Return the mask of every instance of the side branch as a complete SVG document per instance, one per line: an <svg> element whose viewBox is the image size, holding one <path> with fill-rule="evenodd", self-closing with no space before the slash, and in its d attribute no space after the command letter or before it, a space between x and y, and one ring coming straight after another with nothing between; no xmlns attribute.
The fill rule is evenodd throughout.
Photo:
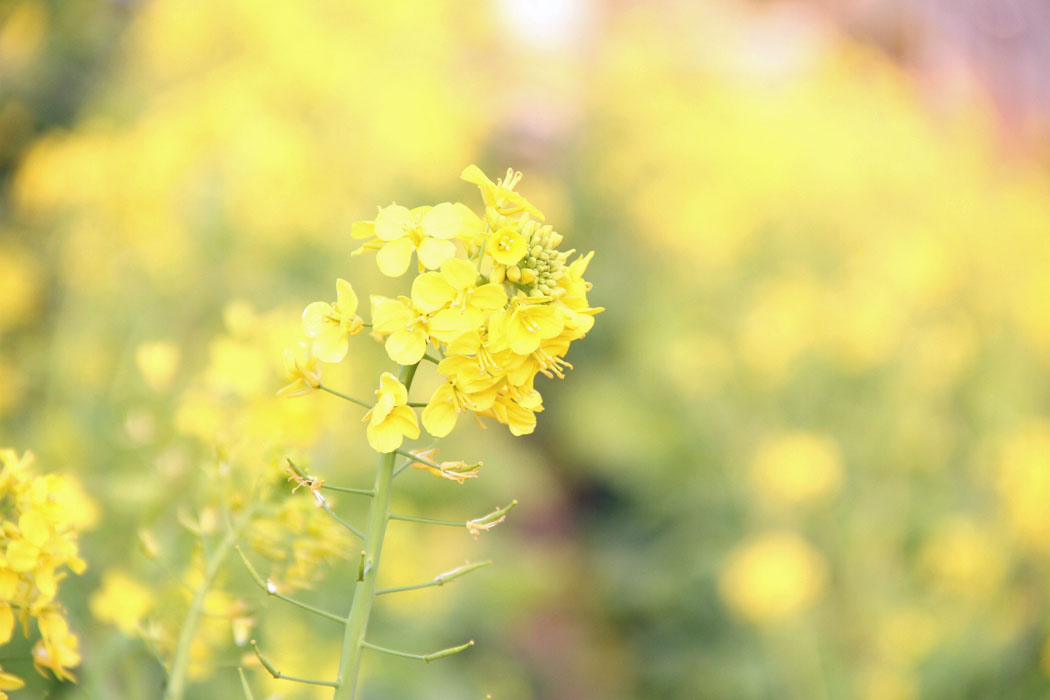
<svg viewBox="0 0 1050 700"><path fill-rule="evenodd" d="M357 398L349 396L322 384L319 384L318 388L340 398L360 406L371 409L373 405Z"/></svg>
<svg viewBox="0 0 1050 700"><path fill-rule="evenodd" d="M385 654L424 661L425 663L452 655L463 651L471 647L475 644L473 639L464 644L428 654L414 654L391 649L379 646L362 640L362 646Z"/></svg>
<svg viewBox="0 0 1050 700"><path fill-rule="evenodd" d="M374 496L374 490L352 488L330 485L318 477L309 475L296 465L291 459L286 457L286 460L291 470L295 475L294 479L298 482L296 488L300 485L306 486L312 490L322 489L345 493L368 496Z"/></svg>
<svg viewBox="0 0 1050 700"><path fill-rule="evenodd" d="M307 684L334 687L338 687L338 682L302 678L286 675L278 671L259 650L254 638L250 643L258 659L274 679L287 680Z"/></svg>
<svg viewBox="0 0 1050 700"><path fill-rule="evenodd" d="M277 598L312 613L338 623L345 624L346 619L287 596L278 592L275 584L268 580L264 581L247 558L238 545L236 550L241 559L255 583L269 595Z"/></svg>
<svg viewBox="0 0 1050 700"><path fill-rule="evenodd" d="M382 589L376 591L376 595L380 595L437 586L442 586L446 583L455 581L458 577L492 564L492 560L482 562L473 564L469 564L447 572L438 575L431 581L418 584L405 586Z"/></svg>

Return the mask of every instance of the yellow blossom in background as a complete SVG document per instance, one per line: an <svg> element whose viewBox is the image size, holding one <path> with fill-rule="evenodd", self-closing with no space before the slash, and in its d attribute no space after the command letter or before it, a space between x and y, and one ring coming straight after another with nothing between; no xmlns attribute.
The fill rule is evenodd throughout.
<svg viewBox="0 0 1050 700"><path fill-rule="evenodd" d="M840 488L842 480L841 455L835 442L829 438L807 433L787 433L776 436L772 436L762 441L752 462L750 475L753 486L760 495L774 502L793 504L808 503L832 495Z"/></svg>
<svg viewBox="0 0 1050 700"><path fill-rule="evenodd" d="M162 391L169 386L179 365L180 353L178 347L169 341L152 341L138 345L135 351L135 359L137 367L148 385L156 391Z"/></svg>
<svg viewBox="0 0 1050 700"><path fill-rule="evenodd" d="M291 381L278 391L279 396L290 397L298 396L312 392L320 386L321 378L321 368L320 359L314 356L309 347L304 343L299 343L289 348L285 348L283 356L284 369L286 378Z"/></svg>
<svg viewBox="0 0 1050 700"><path fill-rule="evenodd" d="M1027 421L1002 439L995 463L994 485L1009 524L1015 536L1023 545L1039 552L1050 552L1050 510L1045 506L1050 500L1050 422L1040 418Z"/></svg>
<svg viewBox="0 0 1050 700"><path fill-rule="evenodd" d="M29 321L37 311L40 304L43 285L41 264L27 251L17 247L0 243L0 333L18 325Z"/></svg>
<svg viewBox="0 0 1050 700"><path fill-rule="evenodd" d="M966 597L979 597L997 591L1006 572L1005 560L995 533L979 523L968 519L956 517L942 521L921 550L922 565L934 588L938 592Z"/></svg>
<svg viewBox="0 0 1050 700"><path fill-rule="evenodd" d="M821 554L797 534L772 532L757 537L741 545L729 554L719 577L719 593L731 611L745 619L757 623L774 623L787 619L812 605L823 592L826 578L826 564Z"/></svg>
<svg viewBox="0 0 1050 700"><path fill-rule="evenodd" d="M10 449L0 449L0 495L4 520L0 543L5 555L0 570L0 636L10 638L14 622L12 607L19 609L24 631L28 637L28 618L35 617L40 636L32 651L34 665L41 674L48 669L60 680L75 680L70 669L80 664L79 641L71 632L62 607L56 600L58 582L67 574L58 570L64 567L79 575L86 569L86 563L78 555L77 525L92 520L92 515L77 512L77 505L84 505L90 511L93 507L75 487L68 489L63 478L54 474L38 475L34 473L32 453L20 455Z"/></svg>
<svg viewBox="0 0 1050 700"><path fill-rule="evenodd" d="M93 615L102 622L109 622L116 625L126 636L136 632L139 626L154 604L154 597L151 591L140 583L123 572L111 570L105 573L101 588L93 594L90 600L90 608Z"/></svg>
<svg viewBox="0 0 1050 700"><path fill-rule="evenodd" d="M12 4L0 18L0 76L9 71L13 72L24 67L35 58L46 38L48 19L44 4L31 0L22 0Z"/></svg>

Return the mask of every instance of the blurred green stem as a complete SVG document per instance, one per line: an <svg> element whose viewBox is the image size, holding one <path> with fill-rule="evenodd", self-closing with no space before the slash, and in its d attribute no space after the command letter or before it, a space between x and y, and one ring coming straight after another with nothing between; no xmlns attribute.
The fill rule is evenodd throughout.
<svg viewBox="0 0 1050 700"><path fill-rule="evenodd" d="M190 648L202 615L206 598L224 560L233 547L241 533L253 517L257 506L251 506L237 523L229 529L214 551L206 566L203 580L195 592L186 616L181 627L164 698L168 700L181 700L185 691L186 678L190 655Z"/></svg>
<svg viewBox="0 0 1050 700"><path fill-rule="evenodd" d="M332 700L351 700L355 697L357 679L370 612L375 597L377 572L383 542L390 514L389 509L391 489L396 453L390 452L380 456L368 517L363 556L363 573L355 588L350 612L346 622L337 684ZM402 366L400 381L409 389L418 365Z"/></svg>

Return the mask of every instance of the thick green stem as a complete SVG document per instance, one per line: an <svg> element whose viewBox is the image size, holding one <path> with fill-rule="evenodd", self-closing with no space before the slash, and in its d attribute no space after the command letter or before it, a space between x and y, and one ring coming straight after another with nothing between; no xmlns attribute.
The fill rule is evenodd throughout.
<svg viewBox="0 0 1050 700"><path fill-rule="evenodd" d="M337 685L332 700L351 700L355 697L358 673L364 646L364 639L373 602L375 597L377 572L384 538L390 514L389 508L396 453L384 453L380 458L368 516L361 573L355 588L351 609L346 622ZM401 382L410 389L417 365L402 367Z"/></svg>
<svg viewBox="0 0 1050 700"><path fill-rule="evenodd" d="M190 655L190 648L202 616L205 600L223 562L235 544L242 531L251 520L255 509L251 508L245 513L237 524L229 529L207 563L203 580L195 592L178 638L167 687L164 696L165 700L181 700L185 691L186 679Z"/></svg>

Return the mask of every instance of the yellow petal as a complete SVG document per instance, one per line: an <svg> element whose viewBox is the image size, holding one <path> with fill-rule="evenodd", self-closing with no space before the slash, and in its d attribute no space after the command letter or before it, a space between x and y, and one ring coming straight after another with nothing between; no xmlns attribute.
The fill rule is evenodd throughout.
<svg viewBox="0 0 1050 700"><path fill-rule="evenodd" d="M371 297L373 331L385 335L404 328L412 319L413 315L411 309L398 299L391 299L387 297L375 296Z"/></svg>
<svg viewBox="0 0 1050 700"><path fill-rule="evenodd" d="M348 336L337 326L330 326L317 336L312 347L312 354L323 362L334 363L342 361L348 352Z"/></svg>
<svg viewBox="0 0 1050 700"><path fill-rule="evenodd" d="M0 604L0 644L5 644L11 639L15 622L15 618L11 605L5 602Z"/></svg>
<svg viewBox="0 0 1050 700"><path fill-rule="evenodd" d="M421 309L427 313L431 313L446 306L453 301L456 295L456 289L451 286L441 273L435 272L426 272L416 277L412 284L411 295L413 302Z"/></svg>
<svg viewBox="0 0 1050 700"><path fill-rule="evenodd" d="M488 311L499 309L506 305L507 299L506 291L500 284L490 283L477 288L471 298L471 306Z"/></svg>
<svg viewBox="0 0 1050 700"><path fill-rule="evenodd" d="M366 221L361 221L359 222L353 222L351 229L351 236L355 239L364 239L371 238L376 235L375 230L374 222Z"/></svg>
<svg viewBox="0 0 1050 700"><path fill-rule="evenodd" d="M23 680L17 676L8 672L4 672L0 671L0 691L15 690L22 688L25 684ZM6 694L3 695L6 699Z"/></svg>
<svg viewBox="0 0 1050 700"><path fill-rule="evenodd" d="M416 218L407 208L397 205L391 205L380 210L374 223L375 234L381 241L393 241L406 236L408 229L416 226Z"/></svg>
<svg viewBox="0 0 1050 700"><path fill-rule="evenodd" d="M369 424L366 428L366 438L370 446L379 453L389 453L400 447L405 436L398 429L397 425L393 422L388 420L376 425Z"/></svg>
<svg viewBox="0 0 1050 700"><path fill-rule="evenodd" d="M388 277L400 277L408 269L414 247L411 240L407 236L387 243L378 251L376 261L381 272Z"/></svg>
<svg viewBox="0 0 1050 700"><path fill-rule="evenodd" d="M441 275L456 291L463 291L474 287L478 277L477 271L475 265L468 261L457 258L450 258L441 264Z"/></svg>
<svg viewBox="0 0 1050 700"><path fill-rule="evenodd" d="M359 304L358 297L351 284L340 277L337 281L337 304L338 310L341 316L350 316L355 313Z"/></svg>
<svg viewBox="0 0 1050 700"><path fill-rule="evenodd" d="M454 389L451 385L446 383L437 388L422 413L422 422L425 429L434 437L446 437L454 428L458 418L458 412L455 407L454 398Z"/></svg>
<svg viewBox="0 0 1050 700"><path fill-rule="evenodd" d="M403 330L393 333L388 337L385 345L388 356L395 362L402 365L414 365L421 360L426 350L427 337L425 333Z"/></svg>
<svg viewBox="0 0 1050 700"><path fill-rule="evenodd" d="M428 269L437 269L447 260L451 258L455 255L455 246L451 241L428 237L420 243L417 254L421 263Z"/></svg>
<svg viewBox="0 0 1050 700"><path fill-rule="evenodd" d="M39 548L28 541L24 539L12 540L8 545L6 552L7 564L14 572L25 572L30 570L36 566L39 555Z"/></svg>
<svg viewBox="0 0 1050 700"><path fill-rule="evenodd" d="M426 236L442 239L452 239L459 233L462 223L460 212L454 205L448 202L444 202L433 207L423 216L422 227Z"/></svg>
<svg viewBox="0 0 1050 700"><path fill-rule="evenodd" d="M24 538L36 546L41 547L46 543L50 536L50 529L45 518L37 511L31 510L23 513L19 519L19 530Z"/></svg>
<svg viewBox="0 0 1050 700"><path fill-rule="evenodd" d="M311 338L318 336L329 323L328 318L333 313L333 309L329 303L319 301L309 304L304 310L301 319L301 328L304 334Z"/></svg>

